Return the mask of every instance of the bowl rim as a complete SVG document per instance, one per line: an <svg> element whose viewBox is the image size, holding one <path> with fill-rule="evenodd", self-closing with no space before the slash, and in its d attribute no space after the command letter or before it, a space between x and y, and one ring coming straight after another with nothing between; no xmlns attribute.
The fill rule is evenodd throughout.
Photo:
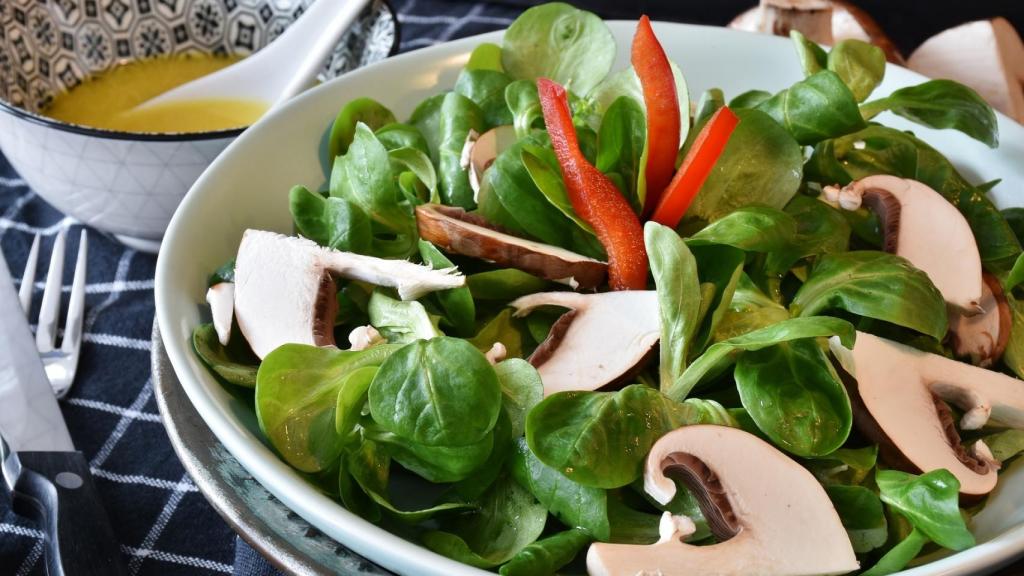
<svg viewBox="0 0 1024 576"><path fill-rule="evenodd" d="M0 111L6 112L19 119L50 129L108 140L150 142L202 141L235 138L244 132L251 125L235 128L209 131L191 132L134 132L94 127L62 121L42 114L34 113L18 106L0 96ZM397 54L401 43L401 23L391 0L377 0L389 12L395 30L394 39L385 59L389 58Z"/></svg>

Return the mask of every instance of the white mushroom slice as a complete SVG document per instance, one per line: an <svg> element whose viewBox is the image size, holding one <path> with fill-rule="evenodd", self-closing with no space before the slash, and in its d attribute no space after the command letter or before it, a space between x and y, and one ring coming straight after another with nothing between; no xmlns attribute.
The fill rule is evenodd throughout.
<svg viewBox="0 0 1024 576"><path fill-rule="evenodd" d="M921 182L885 175L876 175L857 180L840 190L830 187L823 191L823 200L838 199L830 202L844 209L856 209L860 204L854 199L859 198L876 213L881 223L884 238L883 249L903 257L926 273L947 302L969 315L981 312L979 305L982 295L982 266L975 238L969 225L959 210L937 192Z"/></svg>
<svg viewBox="0 0 1024 576"><path fill-rule="evenodd" d="M909 68L930 77L952 79L971 87L995 108L1020 122L1024 122L1024 44L1014 27L1004 18L971 22L946 30L925 41L910 57L907 64Z"/></svg>
<svg viewBox="0 0 1024 576"><path fill-rule="evenodd" d="M234 284L230 282L221 282L208 289L206 296L207 302L210 306L213 323L220 343L225 346L229 343L234 311Z"/></svg>
<svg viewBox="0 0 1024 576"><path fill-rule="evenodd" d="M846 574L860 567L843 525L826 492L810 472L769 444L745 431L721 426L697 425L680 428L663 436L653 446L646 461L644 484L646 492L660 503L667 504L676 493L676 480L682 481L694 493L713 532L723 542L708 546L694 546L681 541L685 531L651 545L592 543L586 559L590 576L632 576L643 574L666 576L801 576Z"/></svg>
<svg viewBox="0 0 1024 576"><path fill-rule="evenodd" d="M979 305L985 312L971 316L964 315L955 310L951 311L949 318L951 339L955 353L961 357L970 357L973 364L983 367L988 367L1001 358L1009 341L1012 323L1011 312L1000 283L994 276L986 273L983 277L983 294Z"/></svg>
<svg viewBox="0 0 1024 576"><path fill-rule="evenodd" d="M607 275L607 264L562 248L525 239L508 234L491 226L483 219L458 208L434 204L424 204L415 208L420 237L450 252L494 262L504 266L516 268L546 279L556 281L569 278L577 282L579 287L591 289L603 283Z"/></svg>
<svg viewBox="0 0 1024 576"><path fill-rule="evenodd" d="M478 195L484 172L491 166L499 154L515 143L517 139L514 127L510 125L502 125L487 131L475 139L468 153L467 163L470 184L474 194L474 201L479 201Z"/></svg>
<svg viewBox="0 0 1024 576"><path fill-rule="evenodd" d="M550 333L529 358L529 362L538 370L543 383L545 396L564 391L579 390L595 390L629 376L649 358L660 337L660 318L656 291L618 291L595 294L581 294L570 292L556 292L538 293L522 297L510 303L518 316L528 315L535 308L549 305L570 308L552 327Z"/></svg>
<svg viewBox="0 0 1024 576"><path fill-rule="evenodd" d="M767 33L786 36L794 28L813 41L828 45L847 39L860 40L874 44L881 48L890 62L902 64L903 59L893 42L887 37L875 21L861 9L847 2L835 0L826 1L812 0L762 0L759 5L740 14L730 22L729 27L740 30ZM829 10L822 9L822 4L827 4Z"/></svg>
<svg viewBox="0 0 1024 576"><path fill-rule="evenodd" d="M963 450L948 408L941 400L948 401L964 410L961 428L978 429L990 419L1004 426L1024 429L1024 382L1009 376L925 352L862 332L857 332L854 350L847 350L836 338L830 341L832 351L850 378L846 378L855 412L855 422L864 434L879 443L883 459L892 466L913 472L947 469L960 480L962 495L968 498L982 496L992 490L996 484L996 468L984 458L975 457Z"/></svg>
<svg viewBox="0 0 1024 576"><path fill-rule="evenodd" d="M336 288L332 274L381 286L395 287L403 300L415 299L428 292L459 287L465 284L465 278L454 268L439 270L399 260L387 260L323 248L308 240L265 231L247 230L243 235L236 260L234 309L239 327L255 353L261 358L284 343L300 343L321 346L334 344L333 325L337 309Z"/></svg>

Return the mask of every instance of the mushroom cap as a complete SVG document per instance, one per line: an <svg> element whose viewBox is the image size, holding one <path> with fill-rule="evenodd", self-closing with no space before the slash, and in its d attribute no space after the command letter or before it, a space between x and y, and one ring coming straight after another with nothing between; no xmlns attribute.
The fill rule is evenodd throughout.
<svg viewBox="0 0 1024 576"><path fill-rule="evenodd" d="M876 175L857 180L840 191L839 203L859 197L873 208L882 222L886 250L898 254L926 273L947 302L968 314L976 314L982 295L982 265L975 238L970 226L958 209L937 192L921 182L887 175Z"/></svg>
<svg viewBox="0 0 1024 576"><path fill-rule="evenodd" d="M827 494L811 473L770 444L743 430L715 425L696 425L679 428L665 435L652 447L645 464L644 488L657 502L668 503L676 493L676 483L670 475L682 479L694 493L713 491L714 499L728 509L727 522L733 526L735 535L719 544L696 546L682 542L679 534L647 546L595 543L589 549L587 562L591 576L632 576L638 574L659 574L663 576L713 575L718 576L810 576L844 574L858 569L859 565L847 534ZM720 511L706 504L708 500L698 495L702 511L711 524ZM678 475L681 466L697 468L697 475Z"/></svg>
<svg viewBox="0 0 1024 576"><path fill-rule="evenodd" d="M892 465L913 472L925 472L945 468L961 482L961 494L969 498L986 494L995 487L997 477L995 468L967 458L960 452L958 440L950 437L948 423L943 422L943 404L938 404L937 399L949 401L966 411L961 426L966 429L980 428L989 418L1014 428L1024 428L1024 382L1006 375L928 353L866 333L858 332L853 350L848 350L835 339L829 341L832 351L846 372L856 380L856 389L851 391L856 410L866 412L857 418L858 427L883 446L883 457Z"/></svg>
<svg viewBox="0 0 1024 576"><path fill-rule="evenodd" d="M995 108L1020 122L1024 122L1024 44L1017 32L1007 20L1000 18L970 22L944 31L926 40L910 57L907 64L909 68L930 77L952 79L971 87Z"/></svg>
<svg viewBox="0 0 1024 576"><path fill-rule="evenodd" d="M518 237L488 225L486 221L459 208L427 203L415 208L420 237L450 252L494 262L504 266L516 268L548 280L572 282L584 289L594 288L603 283L607 275L607 264L562 248Z"/></svg>
<svg viewBox="0 0 1024 576"><path fill-rule="evenodd" d="M553 305L572 309L557 321L548 336L529 359L541 376L545 396L559 392L577 390L595 390L613 383L628 375L647 359L660 338L660 317L656 291L621 291L592 294L581 294L570 292L556 292L538 293L522 297L508 304L521 316L540 306Z"/></svg>

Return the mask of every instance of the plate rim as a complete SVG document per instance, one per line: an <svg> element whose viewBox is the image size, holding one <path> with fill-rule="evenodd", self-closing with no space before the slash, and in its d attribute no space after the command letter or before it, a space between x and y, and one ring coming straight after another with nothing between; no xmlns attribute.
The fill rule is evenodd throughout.
<svg viewBox="0 0 1024 576"><path fill-rule="evenodd" d="M191 372L189 358L180 342L166 343L171 364L190 400L217 438L250 474L280 500L314 526L330 523L346 533L345 545L383 567L400 573L411 571L422 574L479 576L490 573L450 559L392 533L351 513L339 504L314 491L257 438L255 449L270 457L257 459L241 458L236 451L252 450L251 432L230 419L216 406L217 402ZM975 574L993 569L1024 552L1024 524L1020 524L984 543L925 565L900 572L899 576L945 576ZM281 115L285 115L340 83L356 83L363 75L376 73L376 67L392 67L404 62L421 60L432 62L443 56L468 55L472 47L482 42L500 42L504 29L446 42L395 56L336 78L303 94L266 116L260 123ZM230 145L204 172L188 192L172 219L165 238L171 238L188 226L184 218L185 208L195 202L206 183L235 148L248 141L248 131ZM165 242L157 263L155 287L157 318L162 326L172 326L176 323L168 308L171 297L166 279L174 275L164 254L171 243ZM789 43L789 39L702 25L658 21L653 23L656 29L678 28L680 32L697 29L738 35L759 36L759 41ZM326 515L310 506L298 506L294 503L302 493L319 503L328 504L345 519L345 526L329 522ZM1015 137L1007 139L1024 144L1024 128L997 111L1001 133L1008 127ZM610 27L635 26L632 20L604 20ZM383 549L391 551L387 558L374 553ZM904 69L914 77L927 80L923 75ZM285 494L287 489L296 489L300 495ZM264 481L271 476L277 477L277 482Z"/></svg>

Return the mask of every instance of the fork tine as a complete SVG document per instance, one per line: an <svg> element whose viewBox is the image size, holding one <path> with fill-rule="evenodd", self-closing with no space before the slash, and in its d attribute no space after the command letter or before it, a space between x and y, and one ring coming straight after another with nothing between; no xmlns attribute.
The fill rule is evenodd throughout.
<svg viewBox="0 0 1024 576"><path fill-rule="evenodd" d="M56 327L59 315L63 278L63 266L67 229L62 229L55 240L51 256L41 307L36 335L37 348L41 354L53 351L56 338Z"/></svg>
<svg viewBox="0 0 1024 576"><path fill-rule="evenodd" d="M82 332L87 264L88 238L86 230L82 229L79 246L65 327L62 345L62 351L69 354L74 354L79 350Z"/></svg>
<svg viewBox="0 0 1024 576"><path fill-rule="evenodd" d="M38 232L34 238L25 266L19 290L19 299L23 309L27 315L30 310L37 268L40 237Z"/></svg>

